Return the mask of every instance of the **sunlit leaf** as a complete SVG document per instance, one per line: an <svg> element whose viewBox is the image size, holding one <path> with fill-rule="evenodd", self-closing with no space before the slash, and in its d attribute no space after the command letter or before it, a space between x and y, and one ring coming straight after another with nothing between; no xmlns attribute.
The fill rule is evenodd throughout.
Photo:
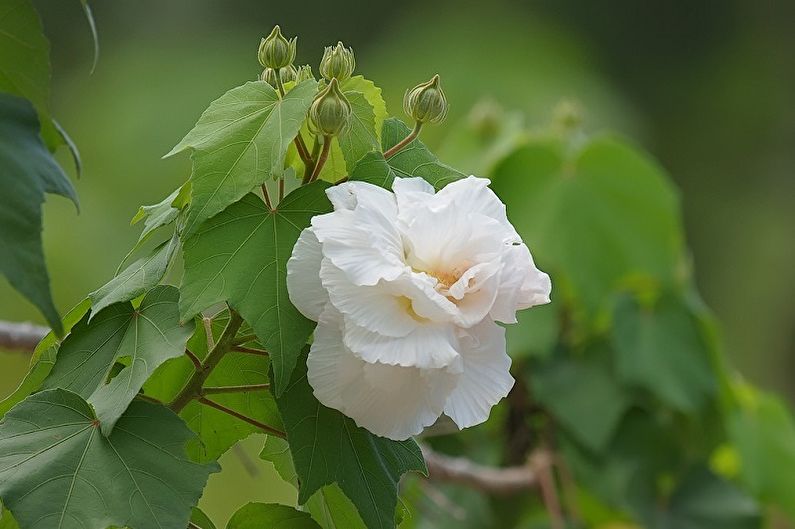
<svg viewBox="0 0 795 529"><path fill-rule="evenodd" d="M227 529L320 529L316 522L312 520L309 513L301 512L289 506L277 504L249 503L237 511L232 517L227 525Z"/></svg>

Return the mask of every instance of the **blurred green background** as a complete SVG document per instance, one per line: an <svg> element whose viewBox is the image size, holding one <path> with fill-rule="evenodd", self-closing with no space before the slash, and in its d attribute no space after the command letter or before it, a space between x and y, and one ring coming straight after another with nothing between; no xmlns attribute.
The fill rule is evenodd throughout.
<svg viewBox="0 0 795 529"><path fill-rule="evenodd" d="M341 39L356 50L358 72L382 85L390 112L400 116L403 90L439 72L452 105L450 119L423 137L436 147L481 98L492 99L508 109L520 109L531 126L547 125L559 100L572 99L582 103L587 130L616 129L647 149L669 170L682 193L688 239L701 292L723 323L725 344L734 364L751 381L795 398L795 128L795 2L579 1L493 2L268 2L249 0L91 1L100 35L101 55L95 72L91 76L91 39L78 2L36 0L52 45L54 114L79 145L84 165L83 177L76 183L83 207L79 216L65 199L50 197L45 208L45 249L56 303L63 313L108 279L139 234L128 222L140 204L156 203L189 176L188 158L160 159L185 133L212 99L260 73L255 54L261 36L278 22L288 35L299 35L298 63L318 64L324 46ZM0 319L42 321L34 308L0 280ZM0 396L7 394L24 375L26 356L0 352ZM230 452L221 463L241 468L232 475L245 487L252 482L240 457ZM267 499L288 501L295 494L288 488L269 492ZM239 490L212 483L210 493L235 496ZM228 515L220 500L209 509L220 517ZM59 153L64 165L71 167L67 153Z"/></svg>

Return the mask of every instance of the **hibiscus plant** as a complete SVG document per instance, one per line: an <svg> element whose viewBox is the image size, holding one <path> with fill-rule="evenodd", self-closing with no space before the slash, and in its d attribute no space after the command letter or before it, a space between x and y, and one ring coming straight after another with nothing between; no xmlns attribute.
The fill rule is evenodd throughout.
<svg viewBox="0 0 795 529"><path fill-rule="evenodd" d="M277 25L251 56L263 73L216 98L168 155L191 154L191 177L156 205L142 206L132 223L143 225L140 238L113 278L59 319L49 297L39 238L30 245L34 253L2 255L0 270L42 309L54 329L35 349L29 375L0 406L0 494L3 529L212 529L215 524L196 507L220 456L254 432L267 435L260 457L297 489L297 504L248 503L233 516L228 528L552 527L757 528L773 510L795 516L793 491L776 467L795 468L795 429L781 402L741 381L726 365L712 318L696 294L684 243L677 195L661 167L635 147L612 135L585 135L573 107L563 105L553 127L532 133L499 108L481 108L440 147L463 171L445 164L419 140L424 129L444 122L449 104L438 75L406 91L403 119L389 116L379 87L356 71L353 50L339 43L326 49L318 68L295 65L297 40L285 38ZM37 191L29 215L39 223L43 193L75 194L44 143L53 120L27 93L0 94L0 157L7 172ZM27 235L20 226L0 232L0 242L14 245ZM19 20L35 20L19 14L30 5L14 0Z"/></svg>

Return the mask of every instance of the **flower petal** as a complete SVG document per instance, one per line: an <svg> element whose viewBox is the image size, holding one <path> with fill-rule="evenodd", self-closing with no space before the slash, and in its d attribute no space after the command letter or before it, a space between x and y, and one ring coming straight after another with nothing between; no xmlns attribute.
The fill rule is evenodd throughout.
<svg viewBox="0 0 795 529"><path fill-rule="evenodd" d="M470 329L460 337L463 373L459 382L446 403L444 411L460 428L467 428L486 421L492 407L508 394L515 381L509 372L512 359L506 354L505 329L487 320Z"/></svg>
<svg viewBox="0 0 795 529"><path fill-rule="evenodd" d="M505 206L497 196L488 186L490 182L488 179L471 176L450 183L437 193L437 199L441 201L453 202L463 209L472 213L481 214L497 221L513 236L518 237L514 228L508 220Z"/></svg>
<svg viewBox="0 0 795 529"><path fill-rule="evenodd" d="M321 247L311 228L306 228L302 232L293 249L292 254L287 263L287 284L290 300L297 309L306 317L312 320L317 321L323 308L328 302L328 295L322 285L320 278L320 270L322 258Z"/></svg>
<svg viewBox="0 0 795 529"><path fill-rule="evenodd" d="M550 277L536 267L529 250L525 244L514 244L509 246L503 256L504 267L498 295L490 313L493 319L506 323L516 323L516 311L538 305L550 302L551 284Z"/></svg>

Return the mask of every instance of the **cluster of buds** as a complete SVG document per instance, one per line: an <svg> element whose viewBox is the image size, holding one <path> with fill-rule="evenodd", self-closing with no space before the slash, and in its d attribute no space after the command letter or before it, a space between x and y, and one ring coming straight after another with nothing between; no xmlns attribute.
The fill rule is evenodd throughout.
<svg viewBox="0 0 795 529"><path fill-rule="evenodd" d="M294 66L290 65L279 69L279 76L277 79L276 69L272 68L265 68L260 75L260 79L266 82L274 88L278 88L279 80L283 83L291 82L296 80L298 72Z"/></svg>
<svg viewBox="0 0 795 529"><path fill-rule="evenodd" d="M404 109L405 113L419 124L430 123L439 123L445 119L448 109L448 105L446 97L441 87L438 73L428 82L422 83L411 89L406 92L404 98Z"/></svg>
<svg viewBox="0 0 795 529"><path fill-rule="evenodd" d="M345 48L340 40L335 47L326 47L320 65L320 73L328 82L336 78L340 83L350 78L355 68L355 60L352 48Z"/></svg>

